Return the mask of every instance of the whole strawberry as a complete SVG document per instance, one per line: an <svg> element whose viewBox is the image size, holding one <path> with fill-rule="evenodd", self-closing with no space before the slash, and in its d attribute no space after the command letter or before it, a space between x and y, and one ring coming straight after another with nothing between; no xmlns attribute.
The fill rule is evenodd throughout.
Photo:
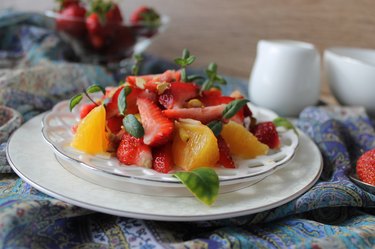
<svg viewBox="0 0 375 249"><path fill-rule="evenodd" d="M274 122L262 122L258 124L257 124L253 130L250 131L257 137L257 139L262 143L268 145L268 147L272 149L276 149L279 148L280 144L280 140L277 132L276 127L273 123Z"/></svg>
<svg viewBox="0 0 375 249"><path fill-rule="evenodd" d="M153 8L146 6L141 6L132 13L130 20L130 22L134 25L140 24L145 25L159 25L160 23L160 16Z"/></svg>
<svg viewBox="0 0 375 249"><path fill-rule="evenodd" d="M56 20L56 29L64 32L76 37L84 35L86 31L86 29L84 21L83 21L86 14L86 9L81 5L80 5L79 1L69 2L69 5L65 0L62 4L61 10L59 11L59 15Z"/></svg>
<svg viewBox="0 0 375 249"><path fill-rule="evenodd" d="M356 169L357 174L360 180L364 182L375 186L375 149L371 149L373 150L368 151L361 155L359 159L357 160Z"/></svg>
<svg viewBox="0 0 375 249"><path fill-rule="evenodd" d="M119 8L118 5L111 1L95 0L91 2L89 13L86 19L86 25L91 45L96 49L100 49L105 46L110 44L116 35L117 30L121 27L123 17Z"/></svg>

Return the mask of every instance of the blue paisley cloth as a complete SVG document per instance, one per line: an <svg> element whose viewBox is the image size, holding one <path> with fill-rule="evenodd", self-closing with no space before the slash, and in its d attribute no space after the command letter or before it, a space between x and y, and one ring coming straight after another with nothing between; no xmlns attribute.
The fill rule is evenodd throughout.
<svg viewBox="0 0 375 249"><path fill-rule="evenodd" d="M374 123L362 108L322 106L313 106L305 109L296 121L296 125L309 136L318 146L324 158L324 168L321 178L312 188L297 198L279 207L263 212L231 219L195 222L166 222L119 217L95 212L68 204L38 191L22 180L12 171L5 157L6 142L0 145L0 248L164 248L168 249L193 248L375 248L375 196L365 191L352 183L348 176L360 154L375 147ZM43 15L32 13L22 13L8 10L0 13L0 104L13 108L22 114L24 122L38 114L48 110L59 101L68 98L94 82L104 86L116 85L113 75L101 66L67 62L63 52L70 47L62 41L56 33L46 27ZM174 66L169 63L147 55L141 69L141 73L157 73ZM228 77L227 93L235 89L246 92L246 81Z"/></svg>

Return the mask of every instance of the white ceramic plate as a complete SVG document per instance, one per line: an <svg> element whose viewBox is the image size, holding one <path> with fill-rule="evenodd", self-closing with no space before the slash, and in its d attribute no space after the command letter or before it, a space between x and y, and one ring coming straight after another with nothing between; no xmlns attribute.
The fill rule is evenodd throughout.
<svg viewBox="0 0 375 249"><path fill-rule="evenodd" d="M40 133L42 116L39 115L26 123L13 134L8 144L7 151L7 158L13 169L21 178L37 189L47 194L72 204L93 210L110 214L135 218L171 221L195 221L227 218L250 214L270 209L281 205L297 197L309 189L319 178L322 168L322 160L320 152L314 143L304 134L300 132L300 142L294 158L287 165L258 183L246 188L236 191L219 195L217 201L210 207L203 204L193 197L172 197L150 196L115 190L89 182L72 174L61 166L56 159L55 155Z"/></svg>
<svg viewBox="0 0 375 249"><path fill-rule="evenodd" d="M114 189L143 194L169 196L189 196L192 194L171 174L163 174L147 168L136 166L126 166L121 164L115 157L111 157L107 155L91 155L83 153L74 149L70 146L73 136L71 129L72 125L78 122L79 118L78 113L73 113L69 112L68 101L63 101L55 106L51 112L47 113L43 119L43 127L42 132L45 139L52 147L62 165L72 173L86 180ZM236 160L237 169L230 169L220 168L216 169L220 180L220 193L230 192L248 186L257 182L276 171L293 157L298 144L298 136L291 130L280 130L281 146L279 150L270 150L268 155L249 160ZM256 107L251 107L257 120L271 120L278 116L271 111ZM133 187L129 189L129 182Z"/></svg>

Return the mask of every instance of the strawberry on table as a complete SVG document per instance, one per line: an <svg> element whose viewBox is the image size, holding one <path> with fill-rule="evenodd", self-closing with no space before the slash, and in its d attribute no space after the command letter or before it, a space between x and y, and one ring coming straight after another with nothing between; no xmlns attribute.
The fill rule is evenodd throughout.
<svg viewBox="0 0 375 249"><path fill-rule="evenodd" d="M145 144L152 146L156 146L164 144L171 140L174 127L174 123L162 114L161 109L150 99L142 96L137 98L137 103L138 107L141 118L142 125L144 129L144 136L143 140Z"/></svg>
<svg viewBox="0 0 375 249"><path fill-rule="evenodd" d="M360 180L364 182L375 186L375 149L373 149L366 152L362 155L360 157L357 161L356 167L356 171L358 176Z"/></svg>
<svg viewBox="0 0 375 249"><path fill-rule="evenodd" d="M147 168L151 168L152 164L152 155L151 148L143 143L142 138L136 138L126 133L123 135L117 150L117 157L120 162L126 165L135 165L142 166Z"/></svg>
<svg viewBox="0 0 375 249"><path fill-rule="evenodd" d="M252 131L251 131L261 143L266 144L269 148L274 149L275 149L279 148L280 144L280 139L277 132L276 127L273 123L273 122L268 121L270 122L262 122L256 125Z"/></svg>

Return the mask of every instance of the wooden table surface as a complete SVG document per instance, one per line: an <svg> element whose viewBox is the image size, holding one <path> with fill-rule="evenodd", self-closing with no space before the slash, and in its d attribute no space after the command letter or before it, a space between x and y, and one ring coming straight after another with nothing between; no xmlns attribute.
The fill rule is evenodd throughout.
<svg viewBox="0 0 375 249"><path fill-rule="evenodd" d="M238 77L248 78L250 74L256 53L256 44L261 39L288 39L299 40L314 43L322 53L325 48L334 46L375 47L375 1L371 0L286 0L251 0L236 0L232 1L222 0L196 0L184 1L162 0L141 0L139 1L118 1L123 11L127 17L138 5L148 5L153 7L161 13L170 17L170 22L167 30L154 40L153 44L149 47L148 52L170 60L180 55L183 48L188 48L192 54L199 56L194 67L204 67L211 61L218 63L220 73ZM11 7L22 10L42 11L51 8L55 5L53 0L40 0L36 1L24 0L1 0L0 8ZM335 102L330 96L324 77L322 77L322 96L331 102Z"/></svg>

